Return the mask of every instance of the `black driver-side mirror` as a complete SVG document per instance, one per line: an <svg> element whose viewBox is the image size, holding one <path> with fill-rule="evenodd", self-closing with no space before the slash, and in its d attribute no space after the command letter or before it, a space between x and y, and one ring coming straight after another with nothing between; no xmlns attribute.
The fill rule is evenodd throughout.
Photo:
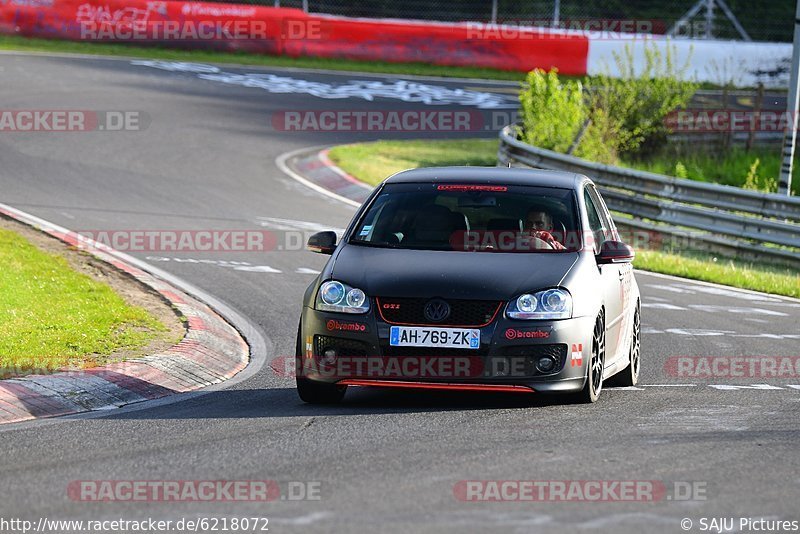
<svg viewBox="0 0 800 534"><path fill-rule="evenodd" d="M635 257L634 249L625 243L618 241L609 240L602 243L600 253L596 256L598 264L610 264L631 263Z"/></svg>
<svg viewBox="0 0 800 534"><path fill-rule="evenodd" d="M319 232L309 237L306 248L310 251L330 255L335 251L337 237L335 232L331 231L322 231L324 232Z"/></svg>

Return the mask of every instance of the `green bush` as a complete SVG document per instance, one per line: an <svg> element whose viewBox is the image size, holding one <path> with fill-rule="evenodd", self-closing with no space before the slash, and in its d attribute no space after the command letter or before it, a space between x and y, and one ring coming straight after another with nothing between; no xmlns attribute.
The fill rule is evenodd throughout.
<svg viewBox="0 0 800 534"><path fill-rule="evenodd" d="M574 80L560 80L556 70L547 72L537 69L528 73L525 87L520 93L521 113L523 123L521 136L524 141L535 146L564 153L581 137L573 153L577 156L604 162L613 162L616 158L616 147L614 141L613 123L608 120L604 110L599 109L595 112L587 106L587 98L582 84ZM581 133L586 123L585 130Z"/></svg>
<svg viewBox="0 0 800 534"><path fill-rule="evenodd" d="M581 82L571 80L561 81L555 69L549 72L537 69L528 73L525 86L520 95L524 140L528 143L543 148L561 152L566 152L582 127L587 114Z"/></svg>
<svg viewBox="0 0 800 534"><path fill-rule="evenodd" d="M585 132L574 151L574 155L586 159L602 163L613 164L618 161L619 147L619 132L617 123L610 118L602 107L588 110L590 121Z"/></svg>
<svg viewBox="0 0 800 534"><path fill-rule="evenodd" d="M698 83L685 81L689 58L683 65L676 65L673 58L674 50L669 48L664 52L653 46L644 46L644 65L640 71L636 67L633 49L627 45L623 54L614 53L614 59L621 75L617 77L602 75L587 79L586 84L589 107L593 110L603 110L612 122L617 135L617 153L633 156L650 153L665 143L669 132L665 119L671 111L685 108L698 88Z"/></svg>
<svg viewBox="0 0 800 534"><path fill-rule="evenodd" d="M643 69L637 73L632 49L626 46L624 54L613 55L622 76L616 78L606 75L589 78L583 83L572 80L560 80L556 70L546 72L537 69L528 73L525 86L520 95L522 127L521 137L526 143L560 152L568 152L571 147L576 156L604 163L617 163L620 156L640 157L651 153L665 143L669 132L664 120L670 112L686 106L698 88L698 84L680 80L685 76L688 63L680 67L674 64L672 51L662 52L655 47L645 47Z"/></svg>

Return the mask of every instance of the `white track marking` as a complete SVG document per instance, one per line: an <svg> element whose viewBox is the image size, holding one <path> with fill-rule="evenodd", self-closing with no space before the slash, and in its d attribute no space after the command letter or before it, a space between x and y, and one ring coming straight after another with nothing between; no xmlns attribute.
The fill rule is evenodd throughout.
<svg viewBox="0 0 800 534"><path fill-rule="evenodd" d="M736 333L735 331L721 330L697 329L672 328L663 330L654 328L642 328L642 334L666 334L702 337L725 336L729 336Z"/></svg>
<svg viewBox="0 0 800 534"><path fill-rule="evenodd" d="M679 310L683 311L687 310L687 308L667 303L651 302L645 302L641 303L641 308L646 308L668 310Z"/></svg>
<svg viewBox="0 0 800 534"><path fill-rule="evenodd" d="M270 516L270 524L277 524L300 525L306 526L325 521L329 521L334 515L334 513L329 511L321 511L317 512L314 512L304 515L288 518Z"/></svg>
<svg viewBox="0 0 800 534"><path fill-rule="evenodd" d="M753 334L738 334L734 331L722 330L691 329L675 328L671 328L662 330L650 327L646 328L642 328L642 334L652 335L657 334L663 334L689 336L696 337L724 337L754 338L783 340L789 340L800 339L800 334L790 334L786 333L780 334L763 333Z"/></svg>
<svg viewBox="0 0 800 534"><path fill-rule="evenodd" d="M629 387L609 387L606 391L643 391L647 388L697 388L706 390L723 391L729 392L736 391L774 391L793 392L793 390L800 390L800 384L781 384L777 385L765 384L638 384L640 385Z"/></svg>
<svg viewBox="0 0 800 534"><path fill-rule="evenodd" d="M233 267L234 270L239 271L251 272L264 273L268 273L281 274L282 271L273 268L269 266L259 265L253 266L239 266Z"/></svg>
<svg viewBox="0 0 800 534"><path fill-rule="evenodd" d="M716 305L694 304L689 304L688 307L695 310L711 313L719 313L748 314L766 315L784 317L788 316L788 314L772 310L767 310L762 308L736 307Z"/></svg>
<svg viewBox="0 0 800 534"><path fill-rule="evenodd" d="M698 385L696 384L642 384L641 387L695 387Z"/></svg>
<svg viewBox="0 0 800 534"><path fill-rule="evenodd" d="M276 165L283 173L313 190L355 208L361 207L360 203L337 194L312 182L290 168L285 162L299 154L307 152L311 148L302 148L285 153L278 156L275 161Z"/></svg>
<svg viewBox="0 0 800 534"><path fill-rule="evenodd" d="M325 224L299 220L288 219L269 217L257 217L256 221L260 226L276 230L289 231L298 230L314 232L329 231L333 231L340 235L344 233L345 229L335 227Z"/></svg>
<svg viewBox="0 0 800 534"><path fill-rule="evenodd" d="M647 284L647 287L659 290L672 292L676 293L687 294L693 294L696 292L671 285L655 284Z"/></svg>
<svg viewBox="0 0 800 534"><path fill-rule="evenodd" d="M252 88L258 88L274 94L304 94L323 99L361 99L372 102L377 98L391 99L411 103L418 103L426 105L454 105L471 106L480 109L516 109L520 107L513 97L500 94L441 86L400 79L382 81L374 80L348 80L344 83L330 83L301 79L264 72L236 73L222 71L219 67L204 64L153 60L135 60L130 63L135 66L144 66L172 72L181 72L195 74L199 79Z"/></svg>
<svg viewBox="0 0 800 534"><path fill-rule="evenodd" d="M714 384L709 384L708 386L715 389L732 391L741 390L784 390L784 388L779 387L766 384L744 385L715 384Z"/></svg>
<svg viewBox="0 0 800 534"><path fill-rule="evenodd" d="M208 265L225 268L229 268L237 271L263 273L276 274L283 274L283 271L264 265L254 265L250 262L226 260L218 260L187 258L164 257L158 256L148 256L146 259L154 262L165 263L169 262ZM317 275L320 271L315 269L304 267L298 267L293 272L297 274L304 274Z"/></svg>
<svg viewBox="0 0 800 534"><path fill-rule="evenodd" d="M283 272L266 265L254 265L248 262L235 261L188 258L162 257L158 256L149 256L145 259L149 261L154 261L164 263L168 262L179 263L210 265L218 267L234 269L238 271L279 274Z"/></svg>
<svg viewBox="0 0 800 534"><path fill-rule="evenodd" d="M764 302L781 302L780 299L760 294L744 293L729 289L717 287L710 287L699 285L696 286L688 284L677 284L677 287L703 293L733 298L742 300Z"/></svg>
<svg viewBox="0 0 800 534"><path fill-rule="evenodd" d="M756 291L731 287L704 281L694 280L658 273L635 269L636 274L642 276L643 278L650 277L673 281L680 285L694 289L698 289L699 287L712 288L731 292L742 295L754 295L760 297L762 300L767 299L776 299L785 302L800 304L800 299L779 295L774 295Z"/></svg>

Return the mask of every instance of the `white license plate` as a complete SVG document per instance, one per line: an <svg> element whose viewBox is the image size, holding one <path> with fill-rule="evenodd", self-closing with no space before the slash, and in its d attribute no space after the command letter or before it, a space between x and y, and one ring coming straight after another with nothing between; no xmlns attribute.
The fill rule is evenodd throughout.
<svg viewBox="0 0 800 534"><path fill-rule="evenodd" d="M390 337L389 341L391 346L426 347L480 349L480 329L443 328L429 327L414 327L392 326L390 330Z"/></svg>

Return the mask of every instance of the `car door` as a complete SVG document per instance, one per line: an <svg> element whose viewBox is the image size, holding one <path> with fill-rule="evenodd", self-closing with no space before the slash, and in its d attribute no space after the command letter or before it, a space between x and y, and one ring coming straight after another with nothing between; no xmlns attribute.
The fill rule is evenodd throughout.
<svg viewBox="0 0 800 534"><path fill-rule="evenodd" d="M620 341L623 312L622 299L622 285L624 274L619 264L604 264L598 265L601 281L601 289L605 309L606 349L605 366L609 367L615 363L621 350ZM604 212L604 207L601 200L592 186L587 186L584 190L584 199L589 223L594 239L595 254L599 253L602 242L614 239L614 227L608 216Z"/></svg>
<svg viewBox="0 0 800 534"><path fill-rule="evenodd" d="M618 354L619 358L626 359L633 325L633 315L635 308L635 301L632 297L633 277L633 267L632 263L621 263L616 265L619 271L620 285L621 312L620 327L617 336ZM607 219L614 240L621 241L619 233L603 198L593 185L591 194L595 195L599 203L598 205L601 209L601 217Z"/></svg>

